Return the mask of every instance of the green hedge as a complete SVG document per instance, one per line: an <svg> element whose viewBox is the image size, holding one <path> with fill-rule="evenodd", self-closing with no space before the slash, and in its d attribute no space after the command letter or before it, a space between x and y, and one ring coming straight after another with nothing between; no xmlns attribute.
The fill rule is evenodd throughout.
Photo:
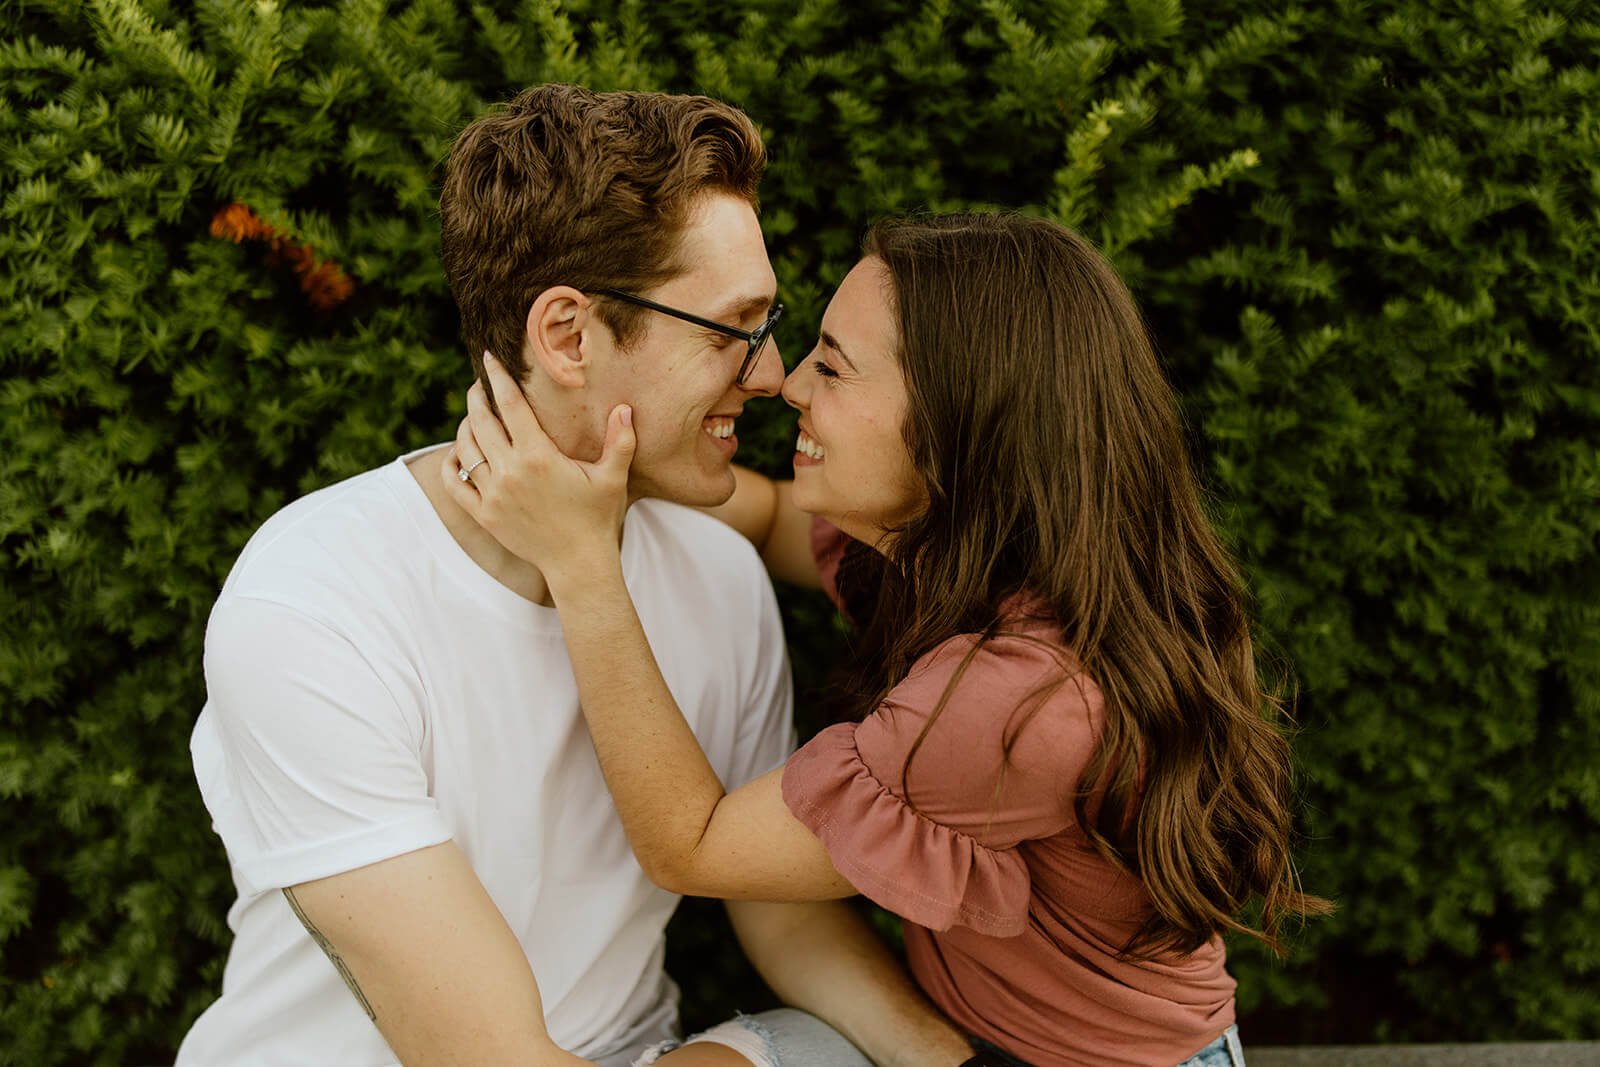
<svg viewBox="0 0 1600 1067"><path fill-rule="evenodd" d="M218 988L231 884L191 777L186 738L203 697L199 653L208 608L236 552L257 523L293 497L447 434L461 405L466 367L437 257L437 168L455 131L490 103L538 81L711 93L744 105L770 138L764 221L790 316L784 350L796 357L870 218L899 209L1010 204L1068 220L1109 249L1139 295L1185 397L1223 519L1258 591L1263 635L1297 677L1306 808L1305 882L1343 907L1305 930L1286 965L1240 944L1234 959L1249 1038L1336 1040L1600 1037L1600 176L1600 12L1574 0L883 2L452 3L0 0L0 362L0 591L0 796L0 1063L160 1061ZM696 911L677 957L700 1018L734 1004L733 965ZM747 416L745 457L776 472L786 461L792 421L771 404ZM818 678L833 636L814 601L789 602L800 675ZM300 245L354 281L348 301L317 311L292 263ZM211 236L214 215L238 201L286 236L283 248Z"/></svg>

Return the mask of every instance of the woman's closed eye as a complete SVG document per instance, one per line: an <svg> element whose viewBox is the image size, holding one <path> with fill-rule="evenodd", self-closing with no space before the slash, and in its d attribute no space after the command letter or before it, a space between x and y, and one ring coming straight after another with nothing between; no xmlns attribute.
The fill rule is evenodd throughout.
<svg viewBox="0 0 1600 1067"><path fill-rule="evenodd" d="M819 358L812 361L813 368L817 374L828 379L838 378L838 372L832 368L822 359Z"/></svg>

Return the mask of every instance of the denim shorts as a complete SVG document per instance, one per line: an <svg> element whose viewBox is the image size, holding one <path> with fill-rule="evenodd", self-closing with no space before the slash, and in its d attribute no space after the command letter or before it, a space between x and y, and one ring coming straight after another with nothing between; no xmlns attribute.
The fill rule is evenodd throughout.
<svg viewBox="0 0 1600 1067"><path fill-rule="evenodd" d="M1180 1067L1244 1067L1245 1059L1238 1035L1237 1025L1231 1025L1216 1040L1177 1066Z"/></svg>
<svg viewBox="0 0 1600 1067"><path fill-rule="evenodd" d="M1175 1067L1245 1067L1245 1057L1239 1040L1237 1025L1230 1025L1217 1039L1180 1063ZM1012 1067L1032 1067L1023 1061L986 1042L974 1038L973 1047L990 1052Z"/></svg>
<svg viewBox="0 0 1600 1067"><path fill-rule="evenodd" d="M722 1044L743 1054L756 1067L872 1067L870 1061L849 1042L820 1019L795 1009L781 1008L754 1015L741 1015L687 1040ZM684 1043L673 1040L654 1045L633 1061L633 1067L645 1067Z"/></svg>
<svg viewBox="0 0 1600 1067"><path fill-rule="evenodd" d="M865 1056L819 1019L793 1009L779 1009L754 1016L742 1015L707 1032L704 1036L745 1053L752 1063L775 1067L871 1067ZM1246 1067L1236 1024L1212 1042L1176 1067ZM655 1063L662 1054L681 1045L677 1040L658 1043L633 1062L636 1067ZM974 1045L991 1051L1014 1067L1030 1066L983 1041L974 1041Z"/></svg>

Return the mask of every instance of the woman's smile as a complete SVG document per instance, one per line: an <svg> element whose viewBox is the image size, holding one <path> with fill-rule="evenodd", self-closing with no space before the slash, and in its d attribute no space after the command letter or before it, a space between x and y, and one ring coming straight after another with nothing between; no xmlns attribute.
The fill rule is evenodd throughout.
<svg viewBox="0 0 1600 1067"><path fill-rule="evenodd" d="M796 468L814 466L823 462L825 455L824 449L803 427L798 433L795 451L794 463Z"/></svg>
<svg viewBox="0 0 1600 1067"><path fill-rule="evenodd" d="M897 355L896 305L886 269L880 260L868 256L851 269L826 308L816 348L789 374L782 391L784 399L801 413L792 461L796 476L794 499L803 510L825 517L864 543L875 544L923 506L927 496L913 467L902 429L908 393Z"/></svg>

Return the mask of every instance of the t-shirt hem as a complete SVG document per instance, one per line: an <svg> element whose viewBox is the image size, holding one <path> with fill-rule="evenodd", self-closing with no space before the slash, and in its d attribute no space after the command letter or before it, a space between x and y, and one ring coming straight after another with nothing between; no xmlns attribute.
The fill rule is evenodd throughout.
<svg viewBox="0 0 1600 1067"><path fill-rule="evenodd" d="M346 872L451 840L453 836L442 815L435 811L406 820L377 827L354 834L261 856L234 864L243 890L255 893L292 886Z"/></svg>

